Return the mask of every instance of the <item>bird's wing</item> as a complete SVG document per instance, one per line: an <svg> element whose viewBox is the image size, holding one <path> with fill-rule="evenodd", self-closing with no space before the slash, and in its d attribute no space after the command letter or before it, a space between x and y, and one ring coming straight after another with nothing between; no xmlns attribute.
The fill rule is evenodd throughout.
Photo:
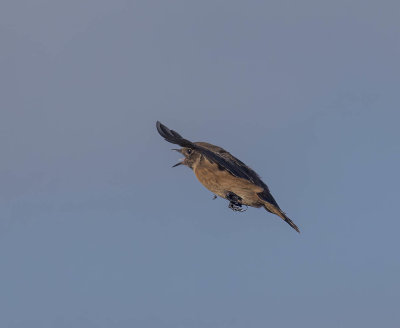
<svg viewBox="0 0 400 328"><path fill-rule="evenodd" d="M180 134L173 130L171 130L157 120L156 126L159 133L165 140L171 143L179 145L183 147L187 147L195 150L204 155L209 160L214 163L218 165L222 168L228 171L233 175L237 177L252 181L254 183L252 180L251 174L245 170L245 165L239 165L233 161L224 157L219 154L215 152L183 138ZM237 158L236 160L241 163Z"/></svg>
<svg viewBox="0 0 400 328"><path fill-rule="evenodd" d="M193 149L205 156L209 161L217 164L222 169L226 170L231 174L236 177L245 179L264 189L264 191L258 194L260 198L273 204L279 207L278 205L270 193L268 187L254 171L228 152L222 149L218 153L207 148L183 138L180 134L173 130L171 130L157 120L156 126L160 135L168 142Z"/></svg>
<svg viewBox="0 0 400 328"><path fill-rule="evenodd" d="M183 147L194 148L196 147L195 144L183 138L180 134L173 130L171 130L164 125L158 121L157 120L156 127L160 135L167 141L174 144L177 144Z"/></svg>

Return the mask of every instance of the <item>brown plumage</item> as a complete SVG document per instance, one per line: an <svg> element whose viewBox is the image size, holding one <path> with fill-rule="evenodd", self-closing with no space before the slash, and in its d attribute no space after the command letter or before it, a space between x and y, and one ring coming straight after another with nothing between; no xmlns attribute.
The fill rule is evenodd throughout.
<svg viewBox="0 0 400 328"><path fill-rule="evenodd" d="M267 186L255 172L238 159L222 148L205 142L192 142L184 138L178 133L169 129L164 125L157 121L156 127L161 136L167 141L182 146L182 149L174 149L182 154L186 157L174 166L185 165L191 168L194 172L198 180L208 189L215 194L225 199L229 200L229 207L236 211L241 211L242 204L243 205L259 208L263 207L268 211L277 215L290 225L294 229L299 232L299 228L291 221L281 209L271 194Z"/></svg>

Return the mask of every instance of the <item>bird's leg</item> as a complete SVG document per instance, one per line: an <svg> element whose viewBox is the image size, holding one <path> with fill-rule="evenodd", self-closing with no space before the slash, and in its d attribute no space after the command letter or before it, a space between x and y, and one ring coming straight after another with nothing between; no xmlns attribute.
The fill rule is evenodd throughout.
<svg viewBox="0 0 400 328"><path fill-rule="evenodd" d="M237 203L230 202L228 206L228 207L234 211L242 212L243 210L240 204L235 204Z"/></svg>
<svg viewBox="0 0 400 328"><path fill-rule="evenodd" d="M237 211L241 212L243 211L241 202L242 198L232 192L228 192L226 195L226 199L230 201L229 206L229 208L233 210L233 211Z"/></svg>
<svg viewBox="0 0 400 328"><path fill-rule="evenodd" d="M241 197L232 192L227 192L226 197L226 199L238 206L242 206L241 205L240 201L243 199Z"/></svg>
<svg viewBox="0 0 400 328"><path fill-rule="evenodd" d="M217 199L217 195L213 195L212 201L213 200Z"/></svg>

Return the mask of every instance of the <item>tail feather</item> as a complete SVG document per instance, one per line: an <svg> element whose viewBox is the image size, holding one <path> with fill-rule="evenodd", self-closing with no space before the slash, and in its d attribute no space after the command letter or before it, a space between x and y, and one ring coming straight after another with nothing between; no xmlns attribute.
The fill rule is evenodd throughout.
<svg viewBox="0 0 400 328"><path fill-rule="evenodd" d="M299 233L300 233L300 231L296 224L288 217L286 215L279 207L277 207L274 205L267 202L264 202L264 208L268 211L279 216L281 218L287 223L295 230Z"/></svg>

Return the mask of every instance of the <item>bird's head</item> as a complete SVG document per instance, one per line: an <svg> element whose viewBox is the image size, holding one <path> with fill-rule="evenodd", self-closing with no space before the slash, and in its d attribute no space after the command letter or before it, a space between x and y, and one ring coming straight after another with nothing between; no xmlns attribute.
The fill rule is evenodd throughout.
<svg viewBox="0 0 400 328"><path fill-rule="evenodd" d="M201 152L197 149L199 149L198 143L194 143L188 140L183 138L180 134L173 130L171 130L164 125L157 121L156 126L159 133L165 140L171 143L176 144L183 148L177 149L172 149L179 152L184 155L184 158L179 162L172 167L175 167L181 165L185 165L193 169L200 161L202 157Z"/></svg>
<svg viewBox="0 0 400 328"><path fill-rule="evenodd" d="M172 167L175 167L181 165L185 165L193 169L200 159L201 155L199 152L194 149L186 147L183 147L179 149L172 149L184 155L184 158L179 162Z"/></svg>

